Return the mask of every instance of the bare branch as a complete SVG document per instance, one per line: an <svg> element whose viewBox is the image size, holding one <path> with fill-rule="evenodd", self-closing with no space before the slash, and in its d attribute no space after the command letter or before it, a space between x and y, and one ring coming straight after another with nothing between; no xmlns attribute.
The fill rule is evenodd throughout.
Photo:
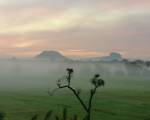
<svg viewBox="0 0 150 120"><path fill-rule="evenodd" d="M84 102L83 101L80 97L78 93L77 94L76 90L69 86L68 87L74 94L81 104L85 110L86 111L88 111L88 109Z"/></svg>
<svg viewBox="0 0 150 120"><path fill-rule="evenodd" d="M99 74L95 74L95 75L91 81L91 82L94 87L94 88L90 90L90 95L89 100L87 106L85 103L81 98L80 96L81 90L79 89L77 90L71 86L71 81L74 70L72 68L68 68L66 69L68 74L67 75L65 79L67 80L67 83L64 85L61 80L60 78L57 82L57 84L58 88L56 89L60 89L67 88L71 91L72 91L75 96L80 103L82 107L83 107L87 114L85 118L86 120L90 120L91 118L92 103L94 96L95 95L98 88L105 85L105 84L104 80L101 79Z"/></svg>

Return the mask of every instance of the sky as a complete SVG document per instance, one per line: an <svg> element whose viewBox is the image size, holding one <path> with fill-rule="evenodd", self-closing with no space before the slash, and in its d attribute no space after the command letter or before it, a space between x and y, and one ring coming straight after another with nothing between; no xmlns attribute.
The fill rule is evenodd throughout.
<svg viewBox="0 0 150 120"><path fill-rule="evenodd" d="M90 57L103 56L107 55L112 52L117 52L122 54L125 58L129 58L150 59L150 17L150 0L0 0L0 55L27 56L34 56L44 50L57 50L67 56L74 57Z"/></svg>

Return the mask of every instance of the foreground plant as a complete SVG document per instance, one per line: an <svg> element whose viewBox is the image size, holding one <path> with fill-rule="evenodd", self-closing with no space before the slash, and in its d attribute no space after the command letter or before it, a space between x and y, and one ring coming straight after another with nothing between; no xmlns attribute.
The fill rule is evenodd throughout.
<svg viewBox="0 0 150 120"><path fill-rule="evenodd" d="M98 88L105 85L105 83L103 79L101 79L99 74L95 74L91 81L91 82L93 86L94 87L90 90L90 94L89 98L88 103L87 105L80 96L81 91L78 88L77 90L71 86L71 81L74 71L72 68L67 68L67 74L65 78L65 80L68 82L64 83L63 82L62 83L63 79L59 79L57 82L57 85L59 89L67 88L68 89L73 92L73 93L77 99L80 103L84 110L85 110L86 114L85 120L91 120L92 104L93 99L95 94L96 94Z"/></svg>
<svg viewBox="0 0 150 120"><path fill-rule="evenodd" d="M68 111L67 108L64 108L62 112L62 116L58 115L54 115L54 118L52 119L52 115L53 111L49 110L51 111L47 112L43 120L74 120L78 120L78 116L76 115L75 115L70 119L69 119L68 115ZM30 120L39 120L38 117L38 115L34 115Z"/></svg>

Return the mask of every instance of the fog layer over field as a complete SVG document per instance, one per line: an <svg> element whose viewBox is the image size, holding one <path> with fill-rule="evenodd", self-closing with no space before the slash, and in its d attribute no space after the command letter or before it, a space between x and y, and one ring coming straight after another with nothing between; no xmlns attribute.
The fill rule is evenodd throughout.
<svg viewBox="0 0 150 120"><path fill-rule="evenodd" d="M93 76L94 74L99 73L101 74L102 78L104 78L106 82L107 82L106 87L121 87L123 86L127 88L126 85L137 83L137 81L146 82L150 81L150 67L146 66L138 65L133 65L127 64L120 62L71 62L51 62L48 60L35 60L37 59L29 60L25 60L13 59L11 60L0 60L0 90L19 90L38 89L42 89L44 88L45 90L52 89L56 87L56 81L60 78L64 78L64 75L66 75L66 68L70 67L74 69L74 77L72 81L75 86L77 87L88 88L90 85L90 80ZM139 84L141 88L146 86L142 86L142 84Z"/></svg>

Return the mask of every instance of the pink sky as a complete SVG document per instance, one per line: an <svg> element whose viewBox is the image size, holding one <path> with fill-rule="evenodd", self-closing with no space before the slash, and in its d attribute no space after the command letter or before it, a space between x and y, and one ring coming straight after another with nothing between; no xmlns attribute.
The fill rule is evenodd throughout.
<svg viewBox="0 0 150 120"><path fill-rule="evenodd" d="M117 52L122 53L125 57L132 58L150 58L150 50L149 46L150 42L150 0L114 0L116 1L104 0L100 1L94 0L76 0L78 1L70 0L44 0L20 0L0 0L0 54L6 55L25 56L33 56L41 51L46 50L57 50L68 56L84 57L88 57L108 55L111 52Z"/></svg>

